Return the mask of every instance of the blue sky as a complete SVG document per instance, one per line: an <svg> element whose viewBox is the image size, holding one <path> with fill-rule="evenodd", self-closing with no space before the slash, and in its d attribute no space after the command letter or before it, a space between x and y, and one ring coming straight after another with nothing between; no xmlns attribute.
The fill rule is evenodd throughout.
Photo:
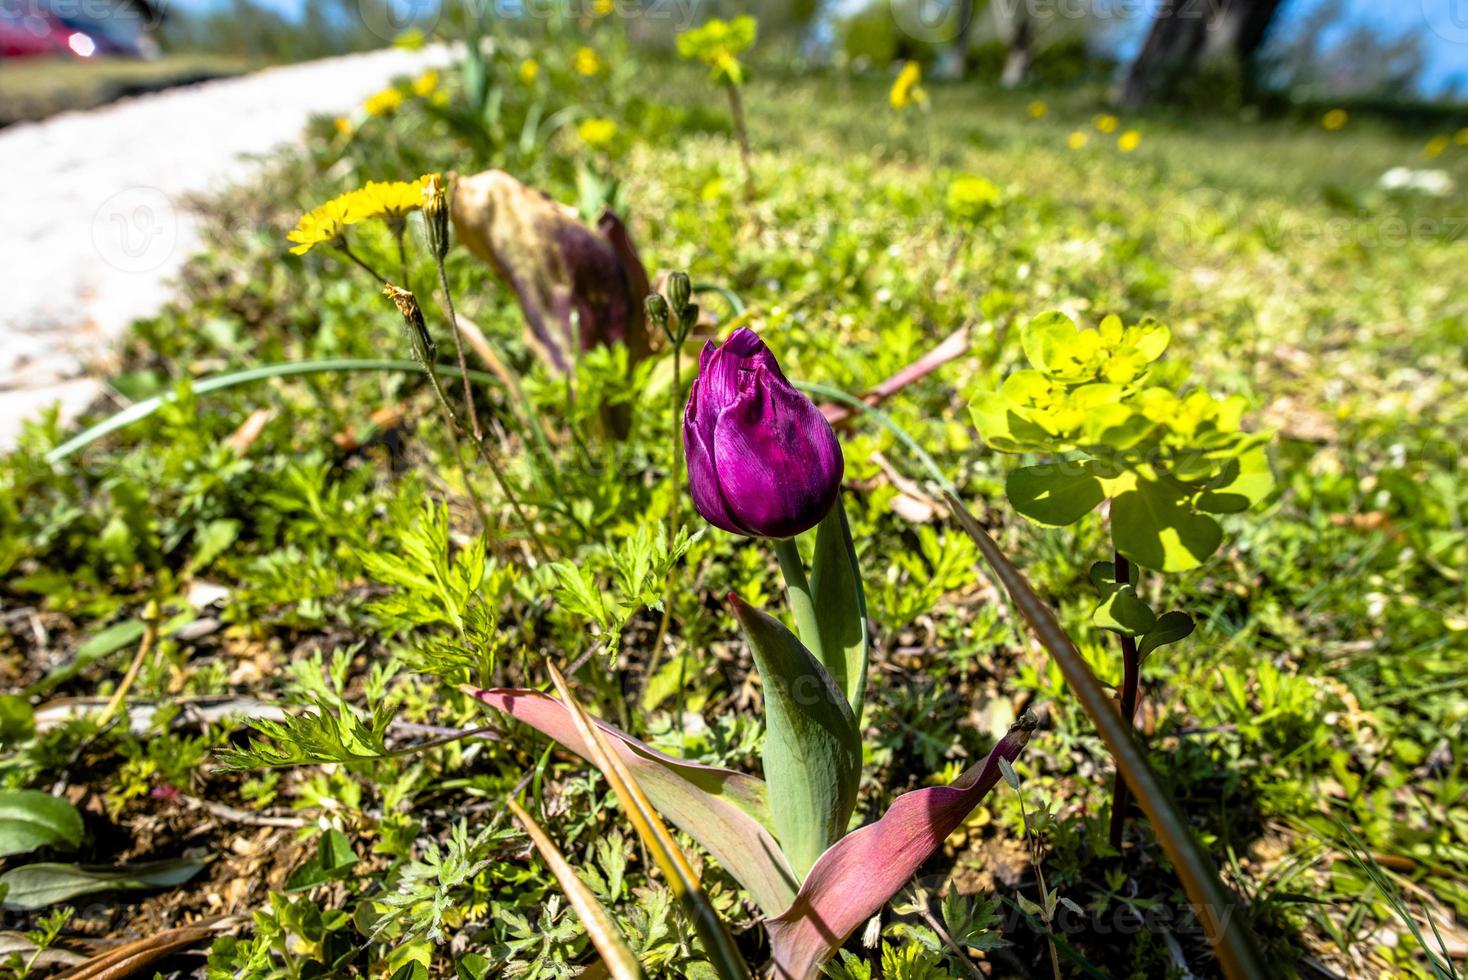
<svg viewBox="0 0 1468 980"><path fill-rule="evenodd" d="M1424 95L1436 95L1451 87L1463 91L1468 90L1468 0L1343 0L1344 17L1330 32L1340 36L1356 25L1369 26L1387 37L1411 33L1422 38L1429 60L1423 83ZM1285 0L1275 29L1287 30L1304 20L1311 11L1333 0ZM1129 22L1136 25L1122 36L1123 49L1139 44L1149 20L1148 16L1137 16ZM289 13L299 11L308 0L258 0L261 4ZM173 0L172 6L187 9L206 9L221 0ZM838 0L837 7L861 7L864 0ZM1327 43L1334 39L1328 33L1322 40ZM1127 0L1133 10L1138 0ZM1120 6L1124 0L1110 0ZM1145 0L1150 6L1158 0Z"/></svg>

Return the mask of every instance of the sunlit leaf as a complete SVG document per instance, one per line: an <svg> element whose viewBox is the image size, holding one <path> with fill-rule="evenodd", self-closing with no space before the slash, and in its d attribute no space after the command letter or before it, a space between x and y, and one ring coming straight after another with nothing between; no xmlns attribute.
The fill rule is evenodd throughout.
<svg viewBox="0 0 1468 980"><path fill-rule="evenodd" d="M1139 477L1135 489L1122 493L1113 500L1111 514L1113 540L1117 551L1145 567L1166 572L1184 571L1199 565L1216 551L1222 540L1222 530L1216 520L1188 508L1180 490L1159 481Z"/></svg>
<svg viewBox="0 0 1468 980"><path fill-rule="evenodd" d="M855 719L860 719L867 671L868 632L866 605L857 558L844 508L839 499L816 529L816 540L811 569L810 584L826 668L839 689L845 694Z"/></svg>
<svg viewBox="0 0 1468 980"><path fill-rule="evenodd" d="M849 703L829 675L793 634L774 618L731 595L730 603L746 634L762 683L767 727L763 758L773 820L783 850L799 880L819 856L844 833L854 807L860 777L861 741Z"/></svg>
<svg viewBox="0 0 1468 980"><path fill-rule="evenodd" d="M772 915L786 908L796 893L796 881L769 828L773 826L764 783L750 775L672 758L601 722L597 723L660 813L710 853L747 891L765 913ZM590 759L590 750L576 728L566 707L558 700L534 690L518 689L469 690L474 697L547 735L582 758Z"/></svg>
<svg viewBox="0 0 1468 980"><path fill-rule="evenodd" d="M954 515L979 548L1039 641L1048 651L1113 756L1118 769L1151 824L1159 842L1180 879L1228 978L1235 980L1259 980L1270 975L1266 970L1237 898L1225 887L1211 858L1193 838L1189 826L1151 768L1129 722L1123 719L1110 693L1098 681L1048 605L1040 599L1022 572L1009 560L954 495L945 494Z"/></svg>
<svg viewBox="0 0 1468 980"><path fill-rule="evenodd" d="M1000 758L1011 761L1019 755L1038 722L1028 714L1014 724L982 763L977 764L949 786L923 788L898 797L878 822L855 830L826 851L812 868L791 908L766 923L771 939L776 976L790 980L809 980L850 934L892 899L1001 778Z"/></svg>
<svg viewBox="0 0 1468 980"><path fill-rule="evenodd" d="M1138 645L1138 656L1144 658L1154 650L1163 646L1178 642L1191 634L1195 627L1193 619L1186 613L1179 611L1170 611L1157 618L1156 623L1141 639Z"/></svg>
<svg viewBox="0 0 1468 980"><path fill-rule="evenodd" d="M1064 526L1074 523L1089 513L1105 499L1103 487L1092 468L1085 462L1061 462L1022 467L1011 472L1006 481L1006 494L1016 510L1037 523L1049 526Z"/></svg>

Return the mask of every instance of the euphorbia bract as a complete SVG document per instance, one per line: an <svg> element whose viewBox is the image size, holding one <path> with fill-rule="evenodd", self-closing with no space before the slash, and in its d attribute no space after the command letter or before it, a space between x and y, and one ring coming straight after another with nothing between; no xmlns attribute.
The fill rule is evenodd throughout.
<svg viewBox="0 0 1468 980"><path fill-rule="evenodd" d="M840 499L842 464L839 443L817 408L786 381L767 345L751 331L741 329L721 347L707 347L685 414L690 484L700 513L723 529L770 540L780 562L798 635L764 611L730 595L762 683L765 710L764 779L669 757L604 723L600 726L655 808L707 850L745 888L766 917L776 976L790 980L810 979L850 934L888 903L999 780L1002 760L1015 760L1036 724L1029 714L1016 723L984 759L951 784L901 794L878 821L847 833L861 775L861 719L867 656L866 610L854 544ZM476 690L477 698L544 733L585 758L588 750L563 703L534 690ZM814 529L810 575L793 536Z"/></svg>

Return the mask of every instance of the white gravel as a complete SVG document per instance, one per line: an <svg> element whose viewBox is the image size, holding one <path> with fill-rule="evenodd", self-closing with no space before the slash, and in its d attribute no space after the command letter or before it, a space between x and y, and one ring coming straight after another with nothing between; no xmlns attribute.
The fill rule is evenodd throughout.
<svg viewBox="0 0 1468 980"><path fill-rule="evenodd" d="M101 108L0 130L0 419L0 449L12 445L22 422L55 401L69 417L89 405L103 388L88 372L104 366L110 342L134 319L156 312L169 297L171 281L198 241L197 219L182 202L249 177L261 157L298 140L311 114L347 112L394 77L447 63L450 51L437 46L416 53L393 49L290 66L129 99Z"/></svg>

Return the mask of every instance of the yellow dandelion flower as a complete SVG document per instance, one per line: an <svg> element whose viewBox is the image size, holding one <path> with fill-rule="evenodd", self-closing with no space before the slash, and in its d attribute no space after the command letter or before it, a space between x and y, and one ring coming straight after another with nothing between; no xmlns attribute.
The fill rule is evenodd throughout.
<svg viewBox="0 0 1468 980"><path fill-rule="evenodd" d="M302 215L294 229L287 234L287 240L295 244L290 251L297 255L305 254L315 246L340 242L344 237L346 228L357 220L350 194L333 199Z"/></svg>
<svg viewBox="0 0 1468 980"><path fill-rule="evenodd" d="M1085 147L1089 141L1089 136L1085 132L1079 131L1074 131L1067 137L1067 144L1070 149L1075 150L1079 150Z"/></svg>
<svg viewBox="0 0 1468 980"><path fill-rule="evenodd" d="M424 99L431 97L438 90L440 78L439 71L428 69L412 82L412 89L415 95Z"/></svg>
<svg viewBox="0 0 1468 980"><path fill-rule="evenodd" d="M1122 153L1130 153L1137 149L1141 141L1141 134L1135 130L1128 130L1121 135L1118 139L1118 147Z"/></svg>
<svg viewBox="0 0 1468 980"><path fill-rule="evenodd" d="M1035 100L1030 102L1027 108L1027 112L1030 118L1035 119L1040 119L1046 116L1048 110L1048 106L1046 102L1042 100Z"/></svg>
<svg viewBox="0 0 1468 980"><path fill-rule="evenodd" d="M907 61L899 73L891 89L889 97L892 108L900 111L913 104L921 104L926 102L927 94L921 86L921 67L916 61Z"/></svg>
<svg viewBox="0 0 1468 980"><path fill-rule="evenodd" d="M595 0L593 7L593 12L596 17L606 17L613 13L614 9L614 4L613 0Z"/></svg>
<svg viewBox="0 0 1468 980"><path fill-rule="evenodd" d="M350 138L354 131L354 127L350 119L346 117L337 117L334 121L334 126L337 133L344 138Z"/></svg>
<svg viewBox="0 0 1468 980"><path fill-rule="evenodd" d="M426 176L414 181L370 181L361 188L348 195L353 213L359 221L371 218L381 218L390 222L400 220L421 206L425 188L430 178Z"/></svg>
<svg viewBox="0 0 1468 980"><path fill-rule="evenodd" d="M1321 125L1328 131L1338 131L1345 127L1350 117L1345 109L1335 108L1326 112L1321 118Z"/></svg>
<svg viewBox="0 0 1468 980"><path fill-rule="evenodd" d="M1107 114L1101 114L1096 117L1094 121L1095 128L1100 132L1107 134L1115 132L1119 125L1119 120L1115 115Z"/></svg>
<svg viewBox="0 0 1468 980"><path fill-rule="evenodd" d="M1454 144L1461 146L1468 146L1468 127L1458 130L1454 137Z"/></svg>
<svg viewBox="0 0 1468 980"><path fill-rule="evenodd" d="M613 120L605 118L588 118L578 125L577 131L579 138L590 146L599 149L605 149L611 145L617 136L618 129L617 125Z"/></svg>
<svg viewBox="0 0 1468 980"><path fill-rule="evenodd" d="M576 53L573 65L575 71L582 76L589 77L597 75L602 69L601 60L595 51L588 47L581 47Z"/></svg>
<svg viewBox="0 0 1468 980"><path fill-rule="evenodd" d="M378 117L391 115L401 107L404 101L403 93L394 87L383 90L368 97L363 104L364 111L371 116Z"/></svg>
<svg viewBox="0 0 1468 980"><path fill-rule="evenodd" d="M1450 141L1447 136L1439 135L1431 139L1425 146L1423 151L1424 155L1430 159L1438 157L1448 148Z"/></svg>
<svg viewBox="0 0 1468 980"><path fill-rule="evenodd" d="M518 75L521 82L527 85L534 83L538 77L540 69L538 62L534 59L528 57L519 64Z"/></svg>

